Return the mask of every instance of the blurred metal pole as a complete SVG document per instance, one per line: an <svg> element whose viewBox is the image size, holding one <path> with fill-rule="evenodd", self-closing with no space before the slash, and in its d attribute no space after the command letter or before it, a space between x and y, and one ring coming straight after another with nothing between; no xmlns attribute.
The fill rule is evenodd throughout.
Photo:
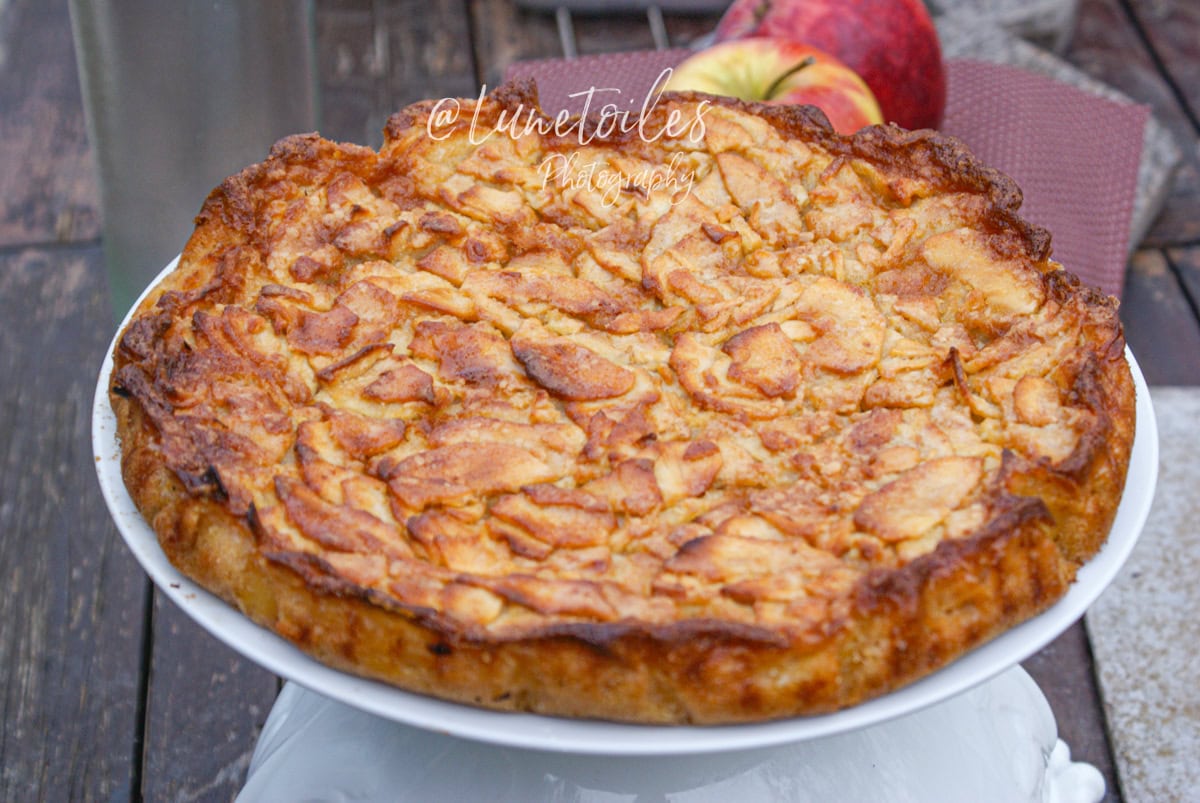
<svg viewBox="0 0 1200 803"><path fill-rule="evenodd" d="M273 142L284 135L317 129L318 107L313 0L70 0L72 25L90 139L98 170L104 220L103 239L114 310L120 318L149 281L182 248L192 228L194 218L209 191L229 175L264 157Z"/></svg>

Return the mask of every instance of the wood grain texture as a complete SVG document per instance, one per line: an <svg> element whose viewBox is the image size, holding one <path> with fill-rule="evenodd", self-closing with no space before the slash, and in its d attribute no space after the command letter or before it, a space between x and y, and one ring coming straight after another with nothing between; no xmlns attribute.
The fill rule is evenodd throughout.
<svg viewBox="0 0 1200 803"><path fill-rule="evenodd" d="M1200 59L1200 4L1192 0L1157 0L1153 2L1133 2L1125 0L1129 11L1137 21L1166 72L1167 77L1182 96L1194 126L1200 134Z"/></svg>
<svg viewBox="0 0 1200 803"><path fill-rule="evenodd" d="M13 0L0 4L0 166L0 246L95 239L100 233L99 207L78 83L66 0Z"/></svg>
<svg viewBox="0 0 1200 803"><path fill-rule="evenodd" d="M471 35L467 0L392 0L379 4L383 10L377 12L377 24L383 28L386 39L389 113L417 101L429 98L474 96L479 90L471 47Z"/></svg>
<svg viewBox="0 0 1200 803"><path fill-rule="evenodd" d="M375 46L375 16L369 3L363 3L365 7L354 9L328 9L317 17L317 53L320 83L322 87L340 88L373 89L378 81L387 74L386 53Z"/></svg>
<svg viewBox="0 0 1200 803"><path fill-rule="evenodd" d="M240 656L203 631L160 592L155 593L153 617L153 646L146 710L145 746L141 793L146 801L232 800L244 782L256 742L280 686L276 677Z"/></svg>
<svg viewBox="0 0 1200 803"><path fill-rule="evenodd" d="M478 66L478 79L492 88L500 83L509 65L518 60L558 57L563 56L553 15L518 8L509 0L470 0L472 40Z"/></svg>
<svg viewBox="0 0 1200 803"><path fill-rule="evenodd" d="M319 132L328 139L341 142L351 142L376 148L382 143L382 115L378 110L383 107L375 98L372 89L340 88L321 88L324 109Z"/></svg>
<svg viewBox="0 0 1200 803"><path fill-rule="evenodd" d="M480 80L493 87L500 82L508 65L521 60L563 57L563 52L554 14L518 8L511 0L473 0L470 4L473 37ZM619 14L576 13L571 16L579 55L583 55L654 48L652 29L646 15L639 12L623 12ZM664 23L670 47L687 46L714 29L719 15L663 13Z"/></svg>
<svg viewBox="0 0 1200 803"><path fill-rule="evenodd" d="M134 775L145 576L116 533L98 489L90 440L91 408L97 374L112 331L100 249L88 248L25 249L0 256L0 476L0 638L0 703L4 724L0 753L0 800L128 800Z"/></svg>
<svg viewBox="0 0 1200 803"><path fill-rule="evenodd" d="M1154 115L1174 136L1183 154L1183 159L1164 210L1144 240L1145 246L1158 246L1200 241L1200 151L1197 147L1197 132L1171 87L1164 78L1119 0L1081 0L1076 32L1066 56L1070 62L1093 77L1150 106Z"/></svg>
<svg viewBox="0 0 1200 803"><path fill-rule="evenodd" d="M1133 256L1127 276L1120 313L1127 341L1150 385L1200 385L1200 324L1163 252L1152 249L1142 249Z"/></svg>
<svg viewBox="0 0 1200 803"><path fill-rule="evenodd" d="M1039 652L1021 664L1035 681L1047 699L1055 716L1059 735L1070 747L1072 760L1090 763L1104 776L1108 792L1104 800L1108 803L1120 803L1121 797L1112 753L1110 749L1100 695L1094 672L1091 652L1085 628L1081 620Z"/></svg>
<svg viewBox="0 0 1200 803"><path fill-rule="evenodd" d="M654 49L654 41L650 25L645 14L634 12L608 15L586 14L573 14L573 24L580 56L611 52ZM603 76L598 76L597 81L601 80Z"/></svg>
<svg viewBox="0 0 1200 803"><path fill-rule="evenodd" d="M316 18L318 79L322 99L321 134L330 139L378 147L382 140L382 130L388 93L386 55L387 37L376 35L377 28L371 2L362 0L360 7L325 9Z"/></svg>
<svg viewBox="0 0 1200 803"><path fill-rule="evenodd" d="M382 141L382 130L389 114L411 103L428 98L474 96L479 90L472 48L467 0L375 0L371 2L345 3L323 9L317 18L319 82L323 98L322 133L329 138L378 147Z"/></svg>
<svg viewBox="0 0 1200 803"><path fill-rule="evenodd" d="M1180 282L1182 288L1193 312L1200 317L1200 244L1187 247L1166 250L1167 260Z"/></svg>
<svg viewBox="0 0 1200 803"><path fill-rule="evenodd" d="M665 25L672 47L688 47L714 30L720 18L720 14L708 15L670 14L664 16Z"/></svg>
<svg viewBox="0 0 1200 803"><path fill-rule="evenodd" d="M655 45L651 25L647 13L635 10L609 14L585 13L580 12L572 15L572 19L579 55L583 55L644 49L653 49ZM683 14L664 11L662 15L669 48L687 46L714 30L720 14ZM562 55L557 49L551 55Z"/></svg>

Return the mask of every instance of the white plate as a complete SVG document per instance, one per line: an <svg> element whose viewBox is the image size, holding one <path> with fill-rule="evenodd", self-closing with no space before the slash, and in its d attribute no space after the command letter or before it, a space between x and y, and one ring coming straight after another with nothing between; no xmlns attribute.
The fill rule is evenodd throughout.
<svg viewBox="0 0 1200 803"><path fill-rule="evenodd" d="M643 726L487 711L406 692L322 665L184 577L170 564L125 489L120 472L120 451L107 391L112 368L111 347L99 375L93 410L93 445L101 490L122 536L149 576L171 600L218 639L271 671L323 695L374 714L417 727L494 744L573 753L619 755L674 755L766 747L838 734L877 724L947 699L976 686L1035 653L1076 622L1112 580L1132 550L1151 506L1158 467L1158 434L1148 389L1133 355L1127 351L1136 387L1137 428L1126 486L1109 539L1098 555L1079 571L1076 581L1062 600L1042 614L1001 635L939 671L900 690L837 713L760 724L704 727L680 726ZM154 283L175 267L172 261Z"/></svg>

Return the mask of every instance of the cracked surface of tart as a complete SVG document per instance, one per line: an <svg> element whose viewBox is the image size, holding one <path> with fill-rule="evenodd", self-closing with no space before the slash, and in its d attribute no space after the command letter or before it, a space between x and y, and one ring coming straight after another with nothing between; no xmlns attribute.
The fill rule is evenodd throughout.
<svg viewBox="0 0 1200 803"><path fill-rule="evenodd" d="M979 164L953 139L880 127L840 138L812 111L667 95L636 130L608 133L584 126L549 132L530 87L507 86L448 122L431 102L395 114L380 152L303 135L280 141L267 160L227 180L207 199L178 267L139 309L119 342L113 386L128 487L173 562L186 573L324 661L417 691L488 707L647 722L730 722L815 713L852 705L917 678L1053 603L1105 539L1121 493L1133 432L1133 392L1114 301L1082 286L1049 258L1049 235L1017 217L1020 193L1009 179Z"/></svg>

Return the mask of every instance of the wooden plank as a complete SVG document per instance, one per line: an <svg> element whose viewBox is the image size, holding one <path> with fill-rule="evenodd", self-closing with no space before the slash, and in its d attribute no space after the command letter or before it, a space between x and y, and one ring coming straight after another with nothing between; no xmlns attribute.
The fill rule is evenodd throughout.
<svg viewBox="0 0 1200 803"><path fill-rule="evenodd" d="M1084 625L1080 620L1045 648L1024 662L1022 666L1036 682L1047 699L1057 721L1058 735L1070 746L1072 760L1090 763L1098 769L1104 777L1108 791L1105 802L1119 803L1121 798L1098 687L1095 677L1092 656Z"/></svg>
<svg viewBox="0 0 1200 803"><path fill-rule="evenodd" d="M256 741L280 686L275 676L240 656L202 630L160 592L156 591L153 614L153 649L147 699L144 764L141 792L146 801L232 800L244 782Z"/></svg>
<svg viewBox="0 0 1200 803"><path fill-rule="evenodd" d="M500 83L508 66L518 60L558 57L563 56L553 15L518 8L509 0L470 0L472 40L477 66L478 79L492 88Z"/></svg>
<svg viewBox="0 0 1200 803"><path fill-rule="evenodd" d="M720 14L704 15L678 14L665 15L665 23L671 47L689 47L714 30L720 18Z"/></svg>
<svg viewBox="0 0 1200 803"><path fill-rule="evenodd" d="M1182 248L1170 249L1166 253L1168 262L1177 276L1187 296L1194 313L1200 316L1200 244Z"/></svg>
<svg viewBox="0 0 1200 803"><path fill-rule="evenodd" d="M555 16L550 13L519 8L509 0L473 0L471 7L473 42L481 80L492 86L498 84L509 64L522 60L563 57L563 52ZM654 48L654 42L649 21L644 13L634 11L616 14L576 13L571 17L578 53L583 55ZM687 46L714 28L720 15L673 14L664 12L664 24L671 47Z"/></svg>
<svg viewBox="0 0 1200 803"><path fill-rule="evenodd" d="M429 98L473 96L479 91L471 43L470 21L465 0L381 0L337 3L325 0L317 15L317 42L319 83L322 93L322 133L329 138L378 147L382 141L382 131L389 115L412 102Z"/></svg>
<svg viewBox="0 0 1200 803"><path fill-rule="evenodd" d="M317 0L316 5L316 13L318 18L331 13L335 13L343 11L370 11L373 4L371 0Z"/></svg>
<svg viewBox="0 0 1200 803"><path fill-rule="evenodd" d="M432 98L474 96L479 90L474 58L470 45L471 33L467 0L377 0L376 24L383 32L375 34L380 42L385 42L388 88L388 114L416 101Z"/></svg>
<svg viewBox="0 0 1200 803"><path fill-rule="evenodd" d="M328 0L321 4L316 20L318 78L321 94L321 133L327 138L378 147L382 141L382 127L387 114L387 39L377 39L375 17L369 0L361 0L357 7L330 9Z"/></svg>
<svg viewBox="0 0 1200 803"><path fill-rule="evenodd" d="M128 800L134 779L143 614L147 580L117 534L99 492L90 442L92 392L112 328L101 253L97 246L77 248L26 248L0 255L0 475L0 645L0 714L5 722L0 744L0 800Z"/></svg>
<svg viewBox="0 0 1200 803"><path fill-rule="evenodd" d="M636 13L613 14L573 14L573 23L579 56L612 52L655 49L652 31L646 14ZM604 76L596 76L597 85L602 87Z"/></svg>
<svg viewBox="0 0 1200 803"><path fill-rule="evenodd" d="M325 9L326 3L321 3L322 11L316 17L316 50L320 85L324 88L344 88L371 89L386 73L386 65L381 59L387 54L379 52L374 39L375 30L374 15L370 3L363 3L361 8L343 9Z"/></svg>
<svg viewBox="0 0 1200 803"><path fill-rule="evenodd" d="M470 5L473 41L480 80L493 87L500 81L509 65L520 60L563 57L563 52L554 14L518 8L511 0L472 0ZM654 44L650 26L645 14L634 12L611 15L575 13L571 18L579 55L652 48ZM664 14L664 22L671 46L686 46L713 29L720 15Z"/></svg>
<svg viewBox="0 0 1200 803"><path fill-rule="evenodd" d="M0 246L93 239L99 235L100 221L98 202L74 58L67 0L13 0L0 5L0 166Z"/></svg>
<svg viewBox="0 0 1200 803"><path fill-rule="evenodd" d="M1155 116L1176 138L1184 157L1164 211L1152 228L1143 244L1150 247L1200 241L1200 150L1196 146L1196 131L1172 90L1160 73L1150 53L1132 25L1119 0L1081 0L1079 8L1077 29L1066 56L1075 66L1140 102L1150 105Z"/></svg>
<svg viewBox="0 0 1200 803"><path fill-rule="evenodd" d="M585 55L646 49L653 49L655 45L650 20L645 12L624 10L610 13L576 12L571 18L579 55ZM663 20L669 47L685 47L714 30L720 15L664 13ZM549 55L562 55L556 37L555 48ZM544 17L553 20L551 15L543 13Z"/></svg>
<svg viewBox="0 0 1200 803"><path fill-rule="evenodd" d="M1200 385L1200 325L1162 251L1144 248L1134 255L1127 275L1120 312L1129 346L1135 355L1148 383L1152 385Z"/></svg>
<svg viewBox="0 0 1200 803"><path fill-rule="evenodd" d="M354 88L322 88L322 109L320 132L326 138L340 142L351 142L376 148L381 144L383 123L386 119L385 105L374 91Z"/></svg>
<svg viewBox="0 0 1200 803"><path fill-rule="evenodd" d="M144 798L154 800L231 799L241 786L260 730L278 689L277 679L211 638L161 595L156 593L145 739ZM377 146L385 116L409 102L430 96L474 94L474 66L469 49L460 46L468 38L466 11L460 2L371 4L370 9L345 5L318 18L319 53L326 135Z"/></svg>
<svg viewBox="0 0 1200 803"><path fill-rule="evenodd" d="M1200 80L1200 5L1193 0L1161 0L1151 3L1124 1L1127 9L1137 20L1175 87L1182 95L1191 115L1194 129L1200 133Z"/></svg>

